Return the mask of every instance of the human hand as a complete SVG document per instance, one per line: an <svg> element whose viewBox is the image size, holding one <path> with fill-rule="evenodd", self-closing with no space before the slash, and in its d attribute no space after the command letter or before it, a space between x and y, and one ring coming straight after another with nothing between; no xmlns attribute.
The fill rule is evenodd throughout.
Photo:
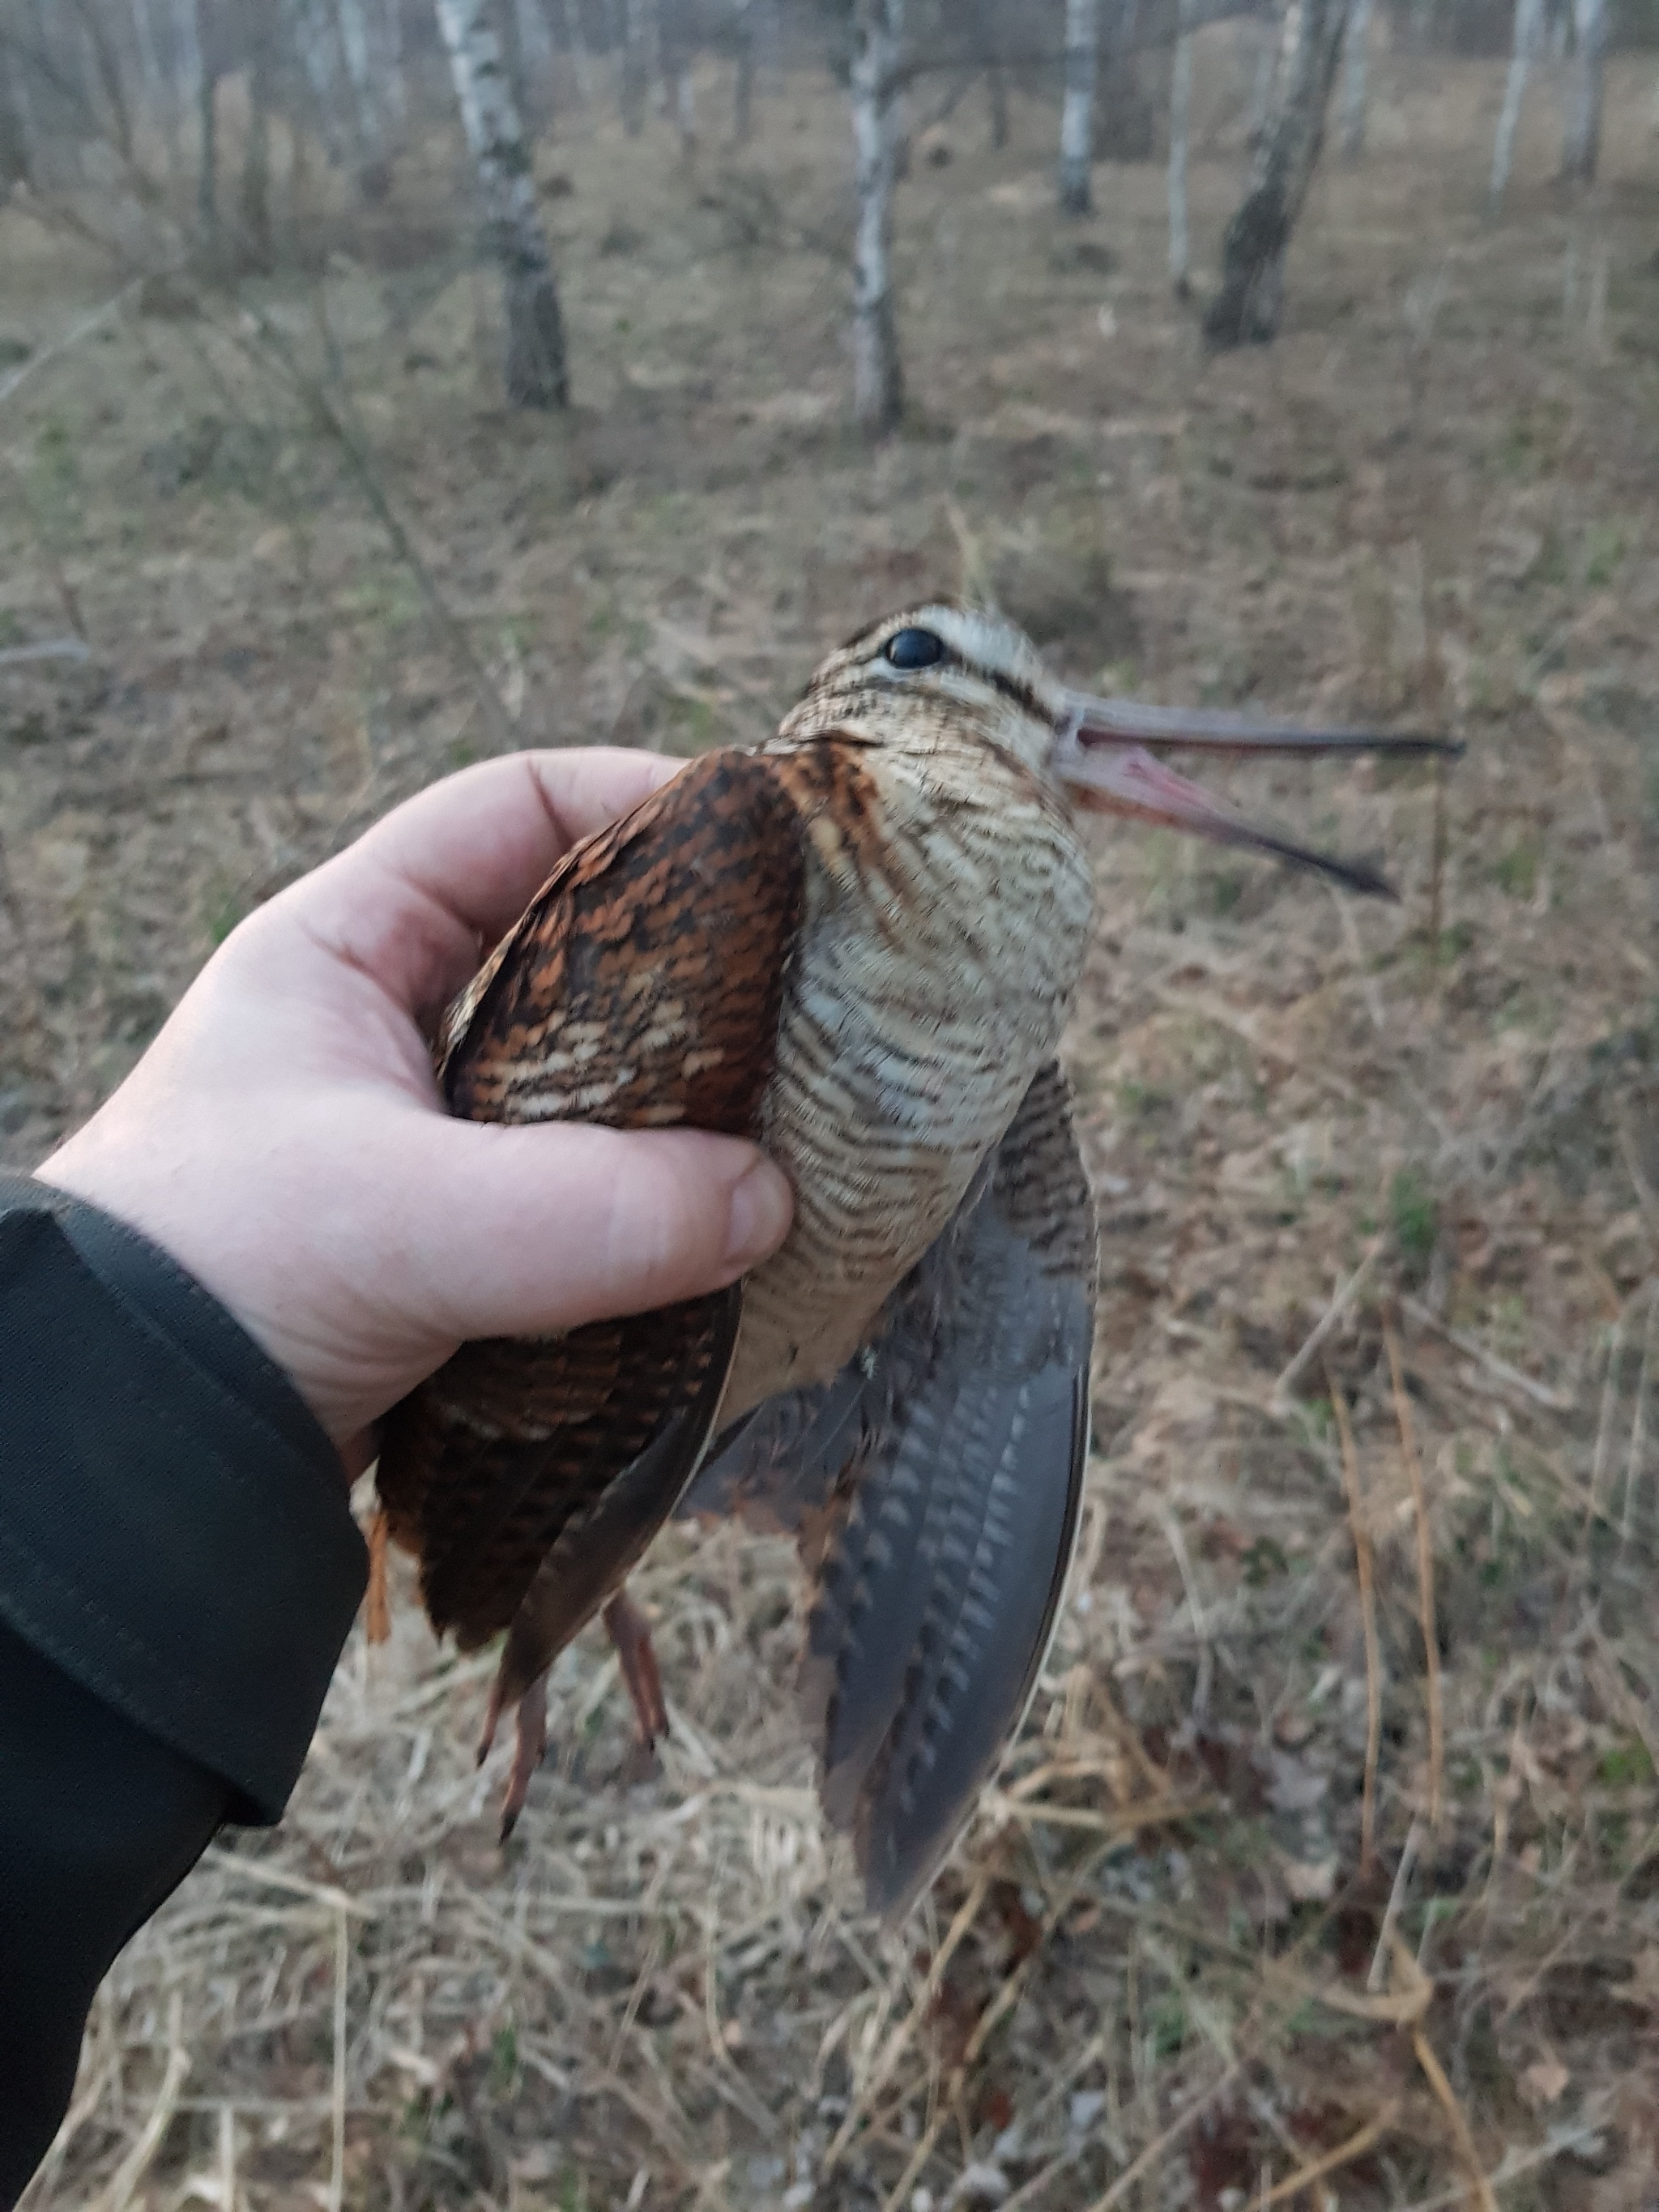
<svg viewBox="0 0 1659 2212"><path fill-rule="evenodd" d="M40 1178L98 1206L151 1237L212 1291L289 1376L355 1473L374 1455L372 1423L470 1337L539 1334L672 1302L723 1286L770 1253L786 1235L793 1202L787 1181L751 1143L690 1131L620 1132L576 1124L515 1127L453 1120L442 1109L423 1033L573 843L637 805L674 772L674 764L633 751L599 750L511 755L451 777L400 806L345 851L258 908L216 951L136 1068L100 1110L36 1171Z"/></svg>

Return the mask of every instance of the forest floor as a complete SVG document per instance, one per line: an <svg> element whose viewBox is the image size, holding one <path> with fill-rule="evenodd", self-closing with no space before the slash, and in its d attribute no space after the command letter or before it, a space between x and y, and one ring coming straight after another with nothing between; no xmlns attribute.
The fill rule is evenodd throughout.
<svg viewBox="0 0 1659 2212"><path fill-rule="evenodd" d="M507 415L493 398L495 331L456 146L405 161L382 209L313 221L301 267L224 292L154 282L51 355L118 279L65 208L0 212L1 428L0 648L82 632L89 661L0 668L0 1142L24 1166L120 1079L200 962L242 915L410 790L506 743L621 740L685 750L765 731L825 647L874 613L937 591L992 591L1075 680L1154 696L1446 726L1469 740L1455 772L1235 770L1233 788L1333 842L1385 855L1401 904L1346 902L1314 880L1127 830L1101 836L1099 934L1069 1045L1104 1227L1093 1457L1073 1594L1022 1741L925 1911L897 1937L872 1928L821 1831L789 1690L799 1619L791 1555L733 1534L670 1534L634 1586L654 1614L676 1728L654 1773L638 1776L612 1660L591 1634L555 1671L550 1758L509 1850L494 1840L499 1768L471 1765L489 1662L437 1650L404 1589L389 1648L349 1647L285 1826L228 1836L124 1954L96 2002L72 2119L32 2204L944 2208L1481 2204L1618 2212L1659 2199L1659 1468L1651 1375L1659 1330L1659 962L1651 886L1659 830L1659 179L1648 59L1613 67L1604 183L1581 200L1554 186L1552 100L1535 91L1502 219L1482 205L1501 64L1377 58L1368 152L1322 174L1291 260L1287 330L1273 348L1207 360L1165 279L1162 169L1103 165L1093 222L1054 213L1049 106L1017 99L1012 143L991 152L975 90L902 188L897 263L914 419L873 453L847 427L849 152L842 100L823 76L770 90L741 155L578 116L539 156L570 328L577 409L568 422ZM1239 190L1247 62L1224 29L1200 42L1192 192L1201 273ZM401 518L413 560L392 544L365 483Z"/></svg>

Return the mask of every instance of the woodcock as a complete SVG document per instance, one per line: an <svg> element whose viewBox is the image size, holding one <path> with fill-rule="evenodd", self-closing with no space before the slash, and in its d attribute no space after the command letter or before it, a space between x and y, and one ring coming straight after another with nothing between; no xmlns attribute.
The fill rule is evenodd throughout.
<svg viewBox="0 0 1659 2212"><path fill-rule="evenodd" d="M477 1119L694 1126L758 1138L795 1186L793 1228L775 1257L724 1292L553 1338L470 1342L389 1417L377 1477L387 1533L416 1555L430 1620L471 1647L507 1632L483 1742L511 1706L520 1731L503 1822L510 1829L545 1745L545 1671L587 1620L604 1610L647 1741L667 1724L650 1642L622 1586L656 1531L678 1508L795 1533L809 1585L802 1685L830 1822L851 1833L872 1908L899 1913L932 1875L1024 1711L1054 1626L1077 1527L1086 1442L1097 1232L1056 1054L1090 940L1093 873L1076 810L1125 813L1316 867L1355 891L1387 891L1371 870L1310 851L1227 811L1152 754L1152 744L1280 752L1454 750L1437 739L1310 730L1092 698L1059 684L1021 631L994 615L939 603L872 625L826 659L772 740L702 756L643 805L568 854L449 1013L436 1066L449 1109Z"/></svg>

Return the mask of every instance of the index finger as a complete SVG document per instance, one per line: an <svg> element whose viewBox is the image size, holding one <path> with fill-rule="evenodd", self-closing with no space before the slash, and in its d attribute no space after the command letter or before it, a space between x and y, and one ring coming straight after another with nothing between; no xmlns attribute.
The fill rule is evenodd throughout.
<svg viewBox="0 0 1659 2212"><path fill-rule="evenodd" d="M563 750L544 750L505 756L445 778L395 809L342 856L386 868L448 912L467 931L490 939L511 926L569 847L638 805L684 765L683 762L619 747Z"/></svg>
<svg viewBox="0 0 1659 2212"><path fill-rule="evenodd" d="M502 757L447 778L400 805L340 854L282 896L302 915L308 933L334 955L376 978L409 1011L428 1009L453 995L477 969L481 950L512 925L570 846L634 808L679 770L683 762L614 747L562 751L545 750Z"/></svg>

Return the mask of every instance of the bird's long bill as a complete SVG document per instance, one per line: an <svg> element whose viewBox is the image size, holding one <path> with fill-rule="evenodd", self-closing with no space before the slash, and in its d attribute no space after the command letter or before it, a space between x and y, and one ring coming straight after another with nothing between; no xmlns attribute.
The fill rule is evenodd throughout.
<svg viewBox="0 0 1659 2212"><path fill-rule="evenodd" d="M1053 769L1085 805L1174 828L1223 844L1251 848L1319 872L1356 892L1394 898L1393 889L1377 871L1312 848L1233 812L1150 752L1149 745L1171 745L1239 755L1312 756L1332 753L1455 757L1463 749L1453 741L1422 735L1322 729L1261 720L1224 712L1179 709L1078 694L1073 696L1075 720L1056 742Z"/></svg>

